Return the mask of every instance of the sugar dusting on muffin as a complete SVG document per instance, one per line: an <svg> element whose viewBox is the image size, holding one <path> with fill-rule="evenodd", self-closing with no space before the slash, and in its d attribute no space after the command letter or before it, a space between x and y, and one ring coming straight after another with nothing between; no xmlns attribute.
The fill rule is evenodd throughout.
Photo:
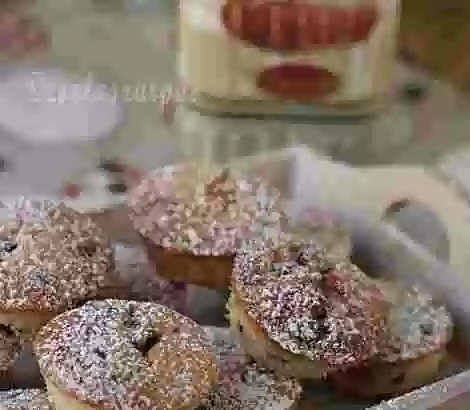
<svg viewBox="0 0 470 410"><path fill-rule="evenodd" d="M385 325L386 304L383 295L375 283L350 262L332 257L315 243L306 240L287 243L275 249L270 249L259 243L248 246L236 257L234 267L234 291L247 310L247 314L265 331L270 338L291 353L305 356L320 363L326 371L347 367L366 361L375 355L386 338L384 333Z"/></svg>
<svg viewBox="0 0 470 410"><path fill-rule="evenodd" d="M35 349L41 372L48 382L83 402L94 406L98 405L108 409L151 410L157 408L188 408L208 395L212 388L212 376L215 372L215 357L212 353L206 333L193 321L163 306L154 303L107 300L90 302L83 306L55 318L41 330L35 342ZM154 345L157 359L153 361L148 358Z"/></svg>
<svg viewBox="0 0 470 410"><path fill-rule="evenodd" d="M446 308L442 305L436 302L433 296L428 291L417 285L411 288L407 289L397 284L383 283L381 287L392 307L389 312L387 321L390 331L390 337L389 346L382 352L383 360L391 362L413 359L427 355L439 350L449 342L452 336L453 322Z"/></svg>
<svg viewBox="0 0 470 410"><path fill-rule="evenodd" d="M62 204L52 205L46 203L39 206L27 206L23 204L12 211L17 217L10 222L0 226L0 309L6 311L40 311L59 312L97 294L98 289L104 285L109 271L114 268L113 253L108 240L100 228L90 218L71 209Z"/></svg>
<svg viewBox="0 0 470 410"><path fill-rule="evenodd" d="M130 205L130 215L136 229L144 236L161 246L190 252L203 255L214 255L231 254L248 239L255 236L262 236L268 239L277 237L285 217L280 205L280 193L260 180L238 177L232 170L216 167L202 167L192 164L178 167L168 167L154 172L142 182L140 186L131 194Z"/></svg>
<svg viewBox="0 0 470 410"><path fill-rule="evenodd" d="M0 408L3 410L53 410L52 406L48 400L46 391L38 389L27 389L23 390L9 390L0 392Z"/></svg>
<svg viewBox="0 0 470 410"><path fill-rule="evenodd" d="M301 388L299 383L293 379L278 376L252 363L247 363L246 356L231 334L229 329L215 328L206 328L207 333L215 347L218 361L219 371L218 384L203 409L208 410L261 410L270 408L280 410L290 410L301 395Z"/></svg>

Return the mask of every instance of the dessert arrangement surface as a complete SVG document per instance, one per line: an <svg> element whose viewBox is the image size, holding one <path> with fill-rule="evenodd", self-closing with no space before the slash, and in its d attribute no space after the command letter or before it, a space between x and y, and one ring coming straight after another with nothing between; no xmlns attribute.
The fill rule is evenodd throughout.
<svg viewBox="0 0 470 410"><path fill-rule="evenodd" d="M16 389L0 392L1 404L7 408L84 409L305 409L330 403L328 408L363 409L420 388L462 369L451 364L458 356L451 343L464 343L455 330L459 323L443 301L448 297L422 283L419 271L414 272L416 284L380 275L370 267L356 266L353 228L329 211L320 209L311 202L295 224L288 215L288 199L274 181L237 168L188 163L158 169L145 176L129 194L122 216L137 233L135 246L145 255L123 256L123 244L115 244L91 212L78 212L58 201L23 198L4 206L1 214L3 289L1 324L3 377ZM188 297L190 290L213 311L201 321ZM29 380L14 375L21 356L36 366ZM157 284L155 292L137 291L129 282L145 282L152 276ZM178 291L183 294L181 304L174 298ZM204 293L204 287L213 293L209 299Z"/></svg>

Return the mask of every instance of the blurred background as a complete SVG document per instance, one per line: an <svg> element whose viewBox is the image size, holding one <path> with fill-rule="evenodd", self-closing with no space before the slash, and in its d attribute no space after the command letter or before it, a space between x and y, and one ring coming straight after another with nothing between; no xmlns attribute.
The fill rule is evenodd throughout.
<svg viewBox="0 0 470 410"><path fill-rule="evenodd" d="M468 188L467 134L470 109L467 96L470 85L470 60L466 55L470 7L465 0L384 2L383 13L399 13L387 35L387 44L398 44L388 48L383 70L392 74L387 92L382 95L380 108L357 110L350 101L339 111L340 101L327 108L317 102L297 104L280 102L274 116L250 107L250 115L239 116L225 110L222 114L193 105L185 79L218 82L224 57L218 51L204 58L212 40L189 44L182 41L181 8L174 0L1 0L0 8L0 195L5 196L30 193L79 199L97 206L121 201L129 185L147 170L186 158L223 162L238 157L301 144L338 162L361 167L390 164L417 164L431 167L456 181L464 194ZM380 58L369 61L358 52L354 64L365 74ZM237 55L251 65L261 57L248 47ZM341 70L347 70L350 64L332 52L324 51ZM385 43L385 34L376 29L374 46L378 51ZM200 11L208 11L216 3L205 0L194 0ZM264 57L270 63L282 57L283 50ZM219 75L203 73L207 60ZM360 4L379 4L379 0L362 0ZM367 14L361 21L363 31L368 21Z"/></svg>
<svg viewBox="0 0 470 410"><path fill-rule="evenodd" d="M411 1L403 0L403 7L401 29L401 51L403 56L429 70L436 76L449 80L463 91L468 91L470 86L470 63L465 51L469 39L470 33L467 27L470 15L470 3L460 0L441 1L437 0L423 1Z"/></svg>

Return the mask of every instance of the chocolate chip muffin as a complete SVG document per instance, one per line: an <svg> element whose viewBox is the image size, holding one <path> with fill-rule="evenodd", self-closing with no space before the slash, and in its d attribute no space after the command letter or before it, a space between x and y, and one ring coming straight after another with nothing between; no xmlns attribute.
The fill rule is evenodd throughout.
<svg viewBox="0 0 470 410"><path fill-rule="evenodd" d="M238 253L235 259L231 298L229 302L230 319L233 330L239 334L244 349L257 363L278 373L302 379L319 379L330 373L361 364L372 358L386 338L384 333L387 304L381 291L373 279L368 277L347 259L338 259L330 255L314 241L291 239L276 247L268 247L261 243L251 243Z"/></svg>

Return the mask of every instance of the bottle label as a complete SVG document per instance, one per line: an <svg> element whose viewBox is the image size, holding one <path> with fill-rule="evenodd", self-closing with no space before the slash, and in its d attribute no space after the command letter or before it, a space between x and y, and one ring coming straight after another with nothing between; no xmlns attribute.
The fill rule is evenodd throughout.
<svg viewBox="0 0 470 410"><path fill-rule="evenodd" d="M287 101L301 103L322 103L331 104L352 103L373 98L388 89L395 61L395 49L398 21L398 0L286 0L282 1L252 0L225 0L223 4L213 0L183 0L181 7L181 54L180 67L183 78L193 92L229 100Z"/></svg>

